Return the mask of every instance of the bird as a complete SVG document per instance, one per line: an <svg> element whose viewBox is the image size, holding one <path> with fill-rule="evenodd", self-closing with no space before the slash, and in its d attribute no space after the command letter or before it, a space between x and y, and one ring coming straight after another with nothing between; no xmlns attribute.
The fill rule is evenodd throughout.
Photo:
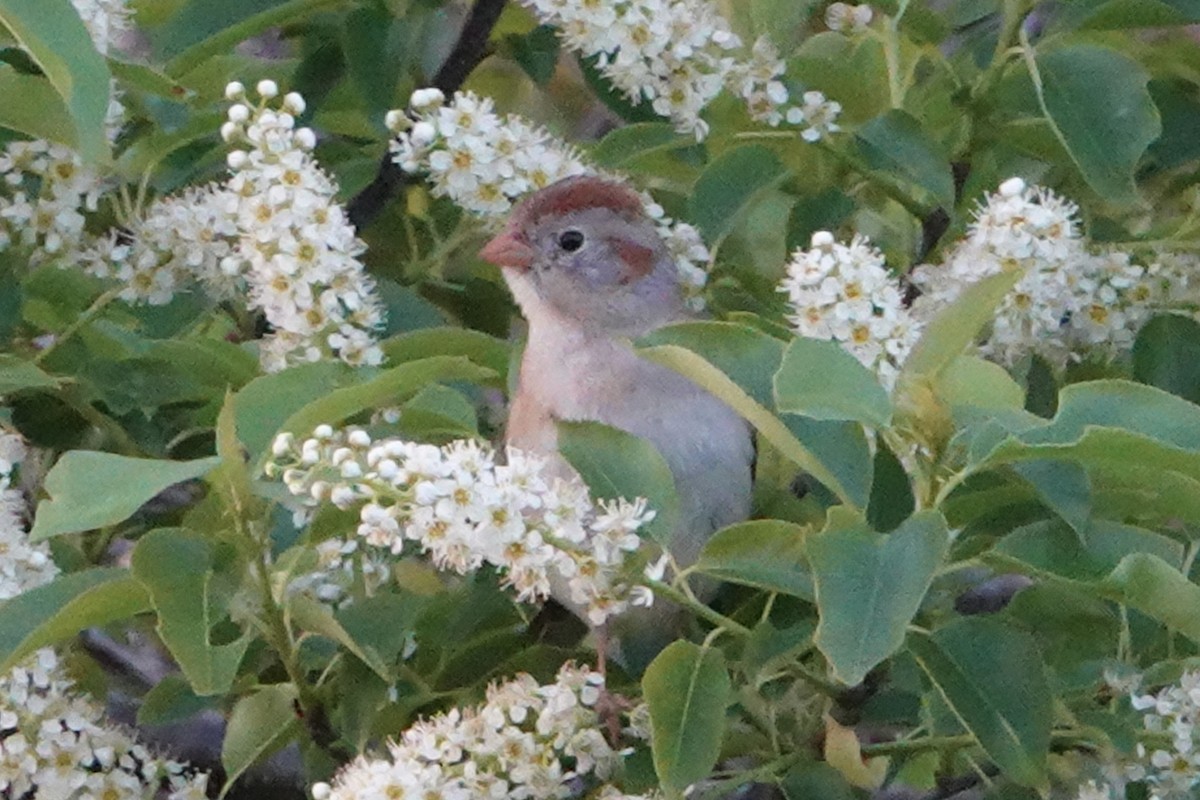
<svg viewBox="0 0 1200 800"><path fill-rule="evenodd" d="M667 548L678 565L694 564L705 542L719 529L747 518L750 512L754 445L750 427L734 410L683 375L637 355L630 341L671 323L696 318L687 306L677 265L637 191L614 179L587 175L565 178L527 196L514 207L504 228L481 249L480 258L498 266L527 322L527 335L504 437L506 445L546 457L551 473L566 478L575 473L557 451L558 421L596 421L646 439L659 451L673 474L681 512ZM682 617L676 605L657 601L650 609L632 609L611 622L612 654L628 670L641 671L653 656L681 632ZM561 589L551 595L580 615ZM704 600L716 589L714 583L700 589Z"/></svg>

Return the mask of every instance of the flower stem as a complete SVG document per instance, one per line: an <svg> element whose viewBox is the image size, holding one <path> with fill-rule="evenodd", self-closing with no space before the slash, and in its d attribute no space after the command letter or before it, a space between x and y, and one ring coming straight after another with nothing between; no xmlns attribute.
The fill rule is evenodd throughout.
<svg viewBox="0 0 1200 800"><path fill-rule="evenodd" d="M94 302L45 348L38 353L33 359L33 363L39 364L59 347L64 342L70 339L83 327L89 323L106 307L119 296L123 287L114 287L98 296Z"/></svg>
<svg viewBox="0 0 1200 800"><path fill-rule="evenodd" d="M178 77L186 74L215 56L231 50L237 45L269 29L291 21L304 18L328 7L348 4L348 0L292 0L246 18L224 29L188 48L174 58L167 66L165 71L169 76Z"/></svg>
<svg viewBox="0 0 1200 800"><path fill-rule="evenodd" d="M734 620L721 614L713 609L664 582L649 580L645 584L650 587L655 594L665 597L695 613L699 616L716 625L740 636L748 636L752 633L749 628Z"/></svg>

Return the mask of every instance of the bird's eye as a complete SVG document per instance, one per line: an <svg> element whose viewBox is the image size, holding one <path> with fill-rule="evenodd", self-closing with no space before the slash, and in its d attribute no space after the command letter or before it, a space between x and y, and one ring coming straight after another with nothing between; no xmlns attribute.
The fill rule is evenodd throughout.
<svg viewBox="0 0 1200 800"><path fill-rule="evenodd" d="M573 252L579 250L583 245L585 241L585 237L583 233L574 229L569 229L560 234L558 241L561 248L568 252Z"/></svg>

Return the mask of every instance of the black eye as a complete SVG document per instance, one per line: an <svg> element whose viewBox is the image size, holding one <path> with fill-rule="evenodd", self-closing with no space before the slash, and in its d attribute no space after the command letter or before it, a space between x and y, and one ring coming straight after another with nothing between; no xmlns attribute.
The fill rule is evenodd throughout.
<svg viewBox="0 0 1200 800"><path fill-rule="evenodd" d="M583 245L585 241L585 237L583 233L574 229L569 229L560 234L558 241L561 248L568 252L573 252L579 250Z"/></svg>

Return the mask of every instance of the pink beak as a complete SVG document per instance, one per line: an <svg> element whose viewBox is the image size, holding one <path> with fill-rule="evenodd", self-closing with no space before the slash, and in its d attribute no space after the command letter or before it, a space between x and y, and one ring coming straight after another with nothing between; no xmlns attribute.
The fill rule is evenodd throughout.
<svg viewBox="0 0 1200 800"><path fill-rule="evenodd" d="M509 230L505 230L486 244L479 253L479 257L483 260L498 266L526 270L532 266L535 256L535 250L518 234Z"/></svg>

